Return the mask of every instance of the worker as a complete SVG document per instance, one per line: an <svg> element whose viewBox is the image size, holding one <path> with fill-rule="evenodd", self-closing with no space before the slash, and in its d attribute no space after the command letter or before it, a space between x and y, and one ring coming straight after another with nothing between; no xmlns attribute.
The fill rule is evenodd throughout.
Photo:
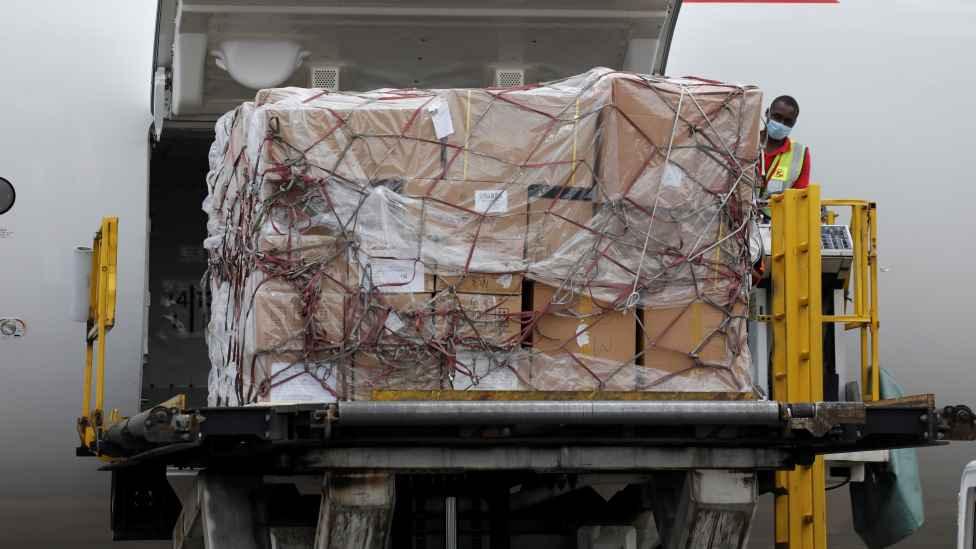
<svg viewBox="0 0 976 549"><path fill-rule="evenodd" d="M800 108L796 99L788 95L782 95L773 100L766 112L766 126L761 135L763 146L763 172L764 178L760 197L765 201L770 195L780 193L789 188L802 189L808 187L811 167L810 153L807 147L789 138L791 132L798 118ZM756 285L762 280L766 266L760 254L753 264L753 280ZM761 212L765 222L769 222L772 214L768 205L763 205Z"/></svg>
<svg viewBox="0 0 976 549"><path fill-rule="evenodd" d="M766 129L762 132L765 183L762 192L762 199L772 194L780 193L789 188L802 189L808 187L811 167L810 153L807 147L789 138L789 134L795 125L800 111L797 101L792 96L785 95L777 97L767 109Z"/></svg>

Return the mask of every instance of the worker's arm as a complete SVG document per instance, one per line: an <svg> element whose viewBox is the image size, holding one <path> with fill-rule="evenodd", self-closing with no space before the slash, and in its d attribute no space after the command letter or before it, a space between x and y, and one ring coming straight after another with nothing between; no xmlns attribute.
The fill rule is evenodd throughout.
<svg viewBox="0 0 976 549"><path fill-rule="evenodd" d="M810 149L806 147L803 162L799 177L792 187L795 189L803 189L808 187L810 180L811 160Z"/></svg>

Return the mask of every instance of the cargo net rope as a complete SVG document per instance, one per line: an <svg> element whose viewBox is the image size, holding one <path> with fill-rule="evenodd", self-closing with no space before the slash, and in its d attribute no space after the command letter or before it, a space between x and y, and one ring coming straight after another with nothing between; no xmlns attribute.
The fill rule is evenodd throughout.
<svg viewBox="0 0 976 549"><path fill-rule="evenodd" d="M315 89L268 89L218 120L204 208L208 215L209 283L214 294L207 336L212 366L209 382L211 406L262 402L370 399L376 390L685 391L754 392L746 334L750 272L749 244L757 170L761 95L758 89L693 79L670 79L595 69L582 75L543 85L509 89L381 90L364 93L330 93Z"/></svg>

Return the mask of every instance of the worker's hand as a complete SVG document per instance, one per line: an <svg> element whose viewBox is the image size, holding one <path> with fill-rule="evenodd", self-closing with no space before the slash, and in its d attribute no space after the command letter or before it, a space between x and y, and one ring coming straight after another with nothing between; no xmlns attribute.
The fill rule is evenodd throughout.
<svg viewBox="0 0 976 549"><path fill-rule="evenodd" d="M752 270L752 282L753 286L758 286L762 280L765 272L765 264L764 259L761 258L758 262L753 265Z"/></svg>

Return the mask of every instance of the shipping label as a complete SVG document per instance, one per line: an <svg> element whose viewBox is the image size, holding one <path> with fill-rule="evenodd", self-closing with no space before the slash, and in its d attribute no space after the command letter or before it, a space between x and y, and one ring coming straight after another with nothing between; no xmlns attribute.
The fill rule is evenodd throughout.
<svg viewBox="0 0 976 549"><path fill-rule="evenodd" d="M506 213L508 210L508 198L507 191L503 190L477 190L475 193L475 210L480 213Z"/></svg>

